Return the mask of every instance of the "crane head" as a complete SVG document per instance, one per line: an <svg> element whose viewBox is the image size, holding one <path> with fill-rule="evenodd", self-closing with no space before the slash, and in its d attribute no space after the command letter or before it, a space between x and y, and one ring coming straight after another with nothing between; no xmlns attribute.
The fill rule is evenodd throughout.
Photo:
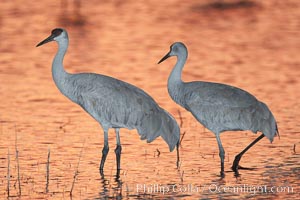
<svg viewBox="0 0 300 200"><path fill-rule="evenodd" d="M56 28L52 30L51 35L44 40L39 43L38 43L36 47L40 46L47 43L55 40L58 36L62 35L63 32L66 32L61 28Z"/></svg>
<svg viewBox="0 0 300 200"><path fill-rule="evenodd" d="M159 64L168 58L172 56L177 56L181 54L187 54L187 49L185 45L183 44L185 43L180 42L177 42L173 43L170 47L170 51L157 63Z"/></svg>

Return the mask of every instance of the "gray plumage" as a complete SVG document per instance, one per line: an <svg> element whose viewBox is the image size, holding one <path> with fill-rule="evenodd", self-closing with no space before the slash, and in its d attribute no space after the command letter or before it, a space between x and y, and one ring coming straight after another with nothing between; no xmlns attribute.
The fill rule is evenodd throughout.
<svg viewBox="0 0 300 200"><path fill-rule="evenodd" d="M175 120L170 114L158 106L158 105L148 94L134 86L127 83L107 76L92 73L86 74L82 73L73 75L68 81L67 85L72 85L71 94L63 93L78 104L95 119L100 123L104 130L111 128L121 128L125 127L129 129L137 129L142 139L151 142L159 136L162 136L169 146L170 151L173 150L179 138L179 129Z"/></svg>
<svg viewBox="0 0 300 200"><path fill-rule="evenodd" d="M119 133L120 128L136 129L143 140L145 139L150 143L160 135L165 140L172 152L179 140L179 127L175 120L168 112L163 109L146 93L142 90L132 85L108 76L91 73L70 74L65 71L63 65L63 59L68 47L68 35L65 29L58 28L53 30L50 36L36 46L39 46L51 41L56 41L59 47L57 53L54 58L52 66L52 73L54 81L60 91L72 101L78 104L97 121L99 122L104 131L104 144L103 153L100 166L102 172L107 154L109 150L108 143L108 129L113 128L116 130L117 142L116 154L117 158L117 169L120 170L120 161L121 147Z"/></svg>
<svg viewBox="0 0 300 200"><path fill-rule="evenodd" d="M183 82L181 79L181 74L188 55L187 49L183 43L178 42L171 45L170 52L159 61L159 63L171 56L177 56L177 62L170 75L168 81L168 90L171 97L175 102L191 112L196 119L204 126L215 134L219 147L221 162L221 176L224 177L224 158L225 152L222 146L219 134L225 131L250 130L255 133L259 131L264 134L258 138L261 139L264 135L272 142L275 135L278 133L277 126L275 119L271 112L264 103L259 101L251 94L239 88L219 83L197 81L193 82ZM257 139L248 149L237 156L232 168L238 175L238 163L242 155L253 145L258 141Z"/></svg>

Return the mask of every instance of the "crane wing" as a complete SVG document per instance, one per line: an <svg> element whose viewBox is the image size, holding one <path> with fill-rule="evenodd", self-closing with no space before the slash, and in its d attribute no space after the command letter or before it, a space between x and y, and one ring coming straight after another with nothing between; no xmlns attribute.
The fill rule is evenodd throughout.
<svg viewBox="0 0 300 200"><path fill-rule="evenodd" d="M185 108L191 112L195 118L203 124L207 128L215 133L219 133L228 130L250 130L255 133L260 130L267 137L271 142L278 131L277 128L276 122L271 112L265 104L259 101L253 96L247 92L238 88L222 84L214 83L206 83L208 82L197 84L197 81L196 84L191 84L187 86L187 91L185 94Z"/></svg>
<svg viewBox="0 0 300 200"><path fill-rule="evenodd" d="M142 139L147 139L147 142L151 142L159 136L162 136L164 140L168 143L170 150L173 150L179 139L179 128L176 122L171 115L161 108L159 106L153 99L153 98L142 90L128 83L106 76L95 74L82 74L79 76L75 77L73 85L76 86L77 103L80 105L98 121L103 126L110 128L120 128L137 129Z"/></svg>
<svg viewBox="0 0 300 200"><path fill-rule="evenodd" d="M247 107L256 103L257 103L257 99L249 93L241 89L231 86L223 84L218 83L204 82L190 82L185 84L186 91L185 94L186 106L190 106L194 104L197 104L205 106L217 106L219 105L225 107Z"/></svg>
<svg viewBox="0 0 300 200"><path fill-rule="evenodd" d="M203 82L190 82L185 85L185 99L184 103L185 108L191 112L195 118L203 124L207 128L215 133L220 132L227 130L244 130L248 129L249 125L248 121L250 121L252 113L255 112L255 108L258 102L254 96L245 91L238 88L227 85L217 83Z"/></svg>

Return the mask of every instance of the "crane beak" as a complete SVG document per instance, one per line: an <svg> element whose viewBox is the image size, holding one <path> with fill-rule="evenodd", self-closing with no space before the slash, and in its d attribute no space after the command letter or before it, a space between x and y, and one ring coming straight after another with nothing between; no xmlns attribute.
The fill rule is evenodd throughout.
<svg viewBox="0 0 300 200"><path fill-rule="evenodd" d="M55 36L56 35L50 35L50 36L36 45L36 47L38 47L49 42L53 41Z"/></svg>
<svg viewBox="0 0 300 200"><path fill-rule="evenodd" d="M170 52L166 54L158 63L159 64L171 56L170 53Z"/></svg>

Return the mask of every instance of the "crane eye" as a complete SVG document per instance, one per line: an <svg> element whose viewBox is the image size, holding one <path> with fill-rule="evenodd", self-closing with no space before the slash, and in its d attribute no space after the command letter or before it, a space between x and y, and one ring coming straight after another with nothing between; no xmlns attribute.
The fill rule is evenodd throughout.
<svg viewBox="0 0 300 200"><path fill-rule="evenodd" d="M178 50L178 46L174 45L173 45L171 49L172 50L174 51L172 52L177 52Z"/></svg>
<svg viewBox="0 0 300 200"><path fill-rule="evenodd" d="M60 28L55 28L57 29L53 29L51 33L52 35L56 37L57 36L58 36L64 31Z"/></svg>

